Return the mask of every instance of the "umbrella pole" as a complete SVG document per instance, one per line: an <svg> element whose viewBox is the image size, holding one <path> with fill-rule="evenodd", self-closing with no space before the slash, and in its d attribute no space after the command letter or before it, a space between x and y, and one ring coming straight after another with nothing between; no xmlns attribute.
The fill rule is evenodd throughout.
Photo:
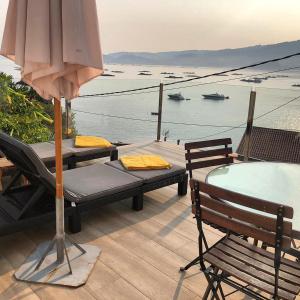
<svg viewBox="0 0 300 300"><path fill-rule="evenodd" d="M56 232L57 254L57 262L61 264L64 260L64 242L65 238L64 223L64 209L63 186L63 171L62 148L62 119L61 106L60 99L54 98L55 125L55 143L56 165Z"/></svg>
<svg viewBox="0 0 300 300"><path fill-rule="evenodd" d="M72 274L72 270L65 241L67 237L67 240L81 252L81 254L85 254L86 250L65 235L64 222L64 206L63 183L63 170L62 147L62 116L60 99L54 98L55 140L55 151L56 173L56 234L53 240L49 244L45 251L41 256L35 268L35 271L39 269L42 264L47 256L56 245L56 252L57 256L56 263L57 265L61 265L64 261L64 257L66 256L70 274Z"/></svg>
<svg viewBox="0 0 300 300"><path fill-rule="evenodd" d="M90 245L79 245L66 235L64 229L64 206L63 183L63 170L62 147L62 116L60 99L54 99L55 125L56 178L56 234L52 241L39 245L37 249L32 253L14 275L18 280L22 280L30 282L55 284L76 287L85 283L101 251L98 247ZM67 264L64 263L64 256L66 256ZM67 249L66 241L71 245ZM56 247L56 252L51 250ZM40 268L44 262L44 268ZM77 254L79 250L80 255Z"/></svg>

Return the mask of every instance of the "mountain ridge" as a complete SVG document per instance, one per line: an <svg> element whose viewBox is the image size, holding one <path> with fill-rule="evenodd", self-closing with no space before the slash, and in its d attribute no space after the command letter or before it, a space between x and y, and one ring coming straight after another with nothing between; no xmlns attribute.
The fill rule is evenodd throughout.
<svg viewBox="0 0 300 300"><path fill-rule="evenodd" d="M155 52L131 52L125 51L112 53L104 55L104 62L108 64L121 64L144 65L161 65L193 67L219 67L230 66L235 67L284 56L292 54L300 51L300 40L287 42L265 45L257 45L238 48L228 48L217 50L191 50ZM285 61L274 63L277 67L283 67L292 66L296 63L300 64L300 57L296 57Z"/></svg>

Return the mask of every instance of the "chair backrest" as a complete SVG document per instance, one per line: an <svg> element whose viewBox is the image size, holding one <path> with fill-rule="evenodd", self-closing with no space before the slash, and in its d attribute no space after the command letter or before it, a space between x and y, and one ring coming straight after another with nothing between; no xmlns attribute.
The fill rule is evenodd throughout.
<svg viewBox="0 0 300 300"><path fill-rule="evenodd" d="M45 185L53 190L55 189L55 178L49 171L41 160L38 156L30 146L0 131L0 149L11 162L24 174L31 183L36 183Z"/></svg>
<svg viewBox="0 0 300 300"><path fill-rule="evenodd" d="M232 149L231 145L232 143L231 138L226 138L224 139L219 139L186 143L185 148L186 152L185 157L187 161L186 168L189 172L190 178L192 178L192 171L196 169L204 168L212 166L216 166L226 164L233 163L233 158L229 155L232 154ZM211 147L215 147L212 150Z"/></svg>
<svg viewBox="0 0 300 300"><path fill-rule="evenodd" d="M274 161L297 163L300 163L300 133L296 131L278 129L261 127L253 126L251 132L251 139L249 151L249 158L257 160ZM245 153L246 137L245 132L236 151L239 156L243 158Z"/></svg>
<svg viewBox="0 0 300 300"><path fill-rule="evenodd" d="M200 221L204 220L228 230L228 232L233 232L262 241L277 248L282 247L286 249L290 248L292 233L292 223L284 219L293 219L293 208L288 206L275 203L247 196L233 192L192 179L190 182L193 208L193 212Z"/></svg>

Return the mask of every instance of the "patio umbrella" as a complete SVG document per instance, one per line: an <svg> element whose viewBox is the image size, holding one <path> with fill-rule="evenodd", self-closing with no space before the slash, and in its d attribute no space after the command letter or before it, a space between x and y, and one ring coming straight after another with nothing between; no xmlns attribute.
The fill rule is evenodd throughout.
<svg viewBox="0 0 300 300"><path fill-rule="evenodd" d="M62 134L61 97L70 100L78 96L80 86L103 72L102 57L99 34L99 27L95 0L10 0L8 9L0 54L12 60L21 67L21 74L22 80L31 86L44 98L50 100L54 99L55 121L56 177L56 236L48 248L49 251L56 244L57 250L57 263L61 264L64 260L65 242L64 217L63 180L62 172L63 168L62 159ZM79 249L85 252L83 248L77 245ZM43 260L47 255L46 250ZM37 267L41 266L41 260Z"/></svg>

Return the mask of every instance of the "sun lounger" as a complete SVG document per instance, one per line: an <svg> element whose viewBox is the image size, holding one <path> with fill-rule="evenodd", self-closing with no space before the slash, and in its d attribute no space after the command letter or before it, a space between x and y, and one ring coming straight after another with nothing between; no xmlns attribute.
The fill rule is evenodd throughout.
<svg viewBox="0 0 300 300"><path fill-rule="evenodd" d="M31 147L45 164L48 167L54 167L55 165L55 145L49 142L42 142L40 143L30 144ZM65 164L68 164L71 159L72 159L73 153L71 150L63 147L62 152L63 160ZM1 144L0 147L1 149Z"/></svg>
<svg viewBox="0 0 300 300"><path fill-rule="evenodd" d="M75 148L73 139L66 139L62 141L62 151L64 164L68 165L68 168L75 168L78 162L86 161L110 156L111 160L118 159L118 149L114 146L106 148ZM55 146L54 142L42 142L44 143L29 144L46 165L48 167L55 167Z"/></svg>
<svg viewBox="0 0 300 300"><path fill-rule="evenodd" d="M174 169L174 174L170 171L167 176L157 173L153 174L153 178L145 175L144 178L127 173L115 167L103 164L94 164L88 166L64 171L64 180L65 214L69 219L69 228L71 232L78 232L81 228L80 215L82 211L123 199L133 197L133 209L138 210L142 209L143 205L143 193L164 186L177 182L180 187L178 191L180 195L186 193L187 178L184 167L180 172ZM55 175L50 172L42 161L31 147L3 133L0 133L0 145L1 149L7 158L13 162L18 172L26 177L30 184L20 187L13 187L14 178L5 190L0 196L0 235L23 229L28 226L38 224L47 220L53 220L55 215L54 203L55 187Z"/></svg>
<svg viewBox="0 0 300 300"><path fill-rule="evenodd" d="M173 184L178 183L178 195L186 195L187 191L187 183L188 179L185 168L172 164L172 167L170 169L154 170L146 170L130 171L125 169L119 159L114 161L106 162L105 164L123 172L130 175L134 176L143 180L143 184L142 189L143 193ZM143 209L143 199L141 198L139 202L135 204L138 205L137 209Z"/></svg>
<svg viewBox="0 0 300 300"><path fill-rule="evenodd" d="M72 159L73 167L75 167L77 163L84 161L96 159L110 156L111 161L112 160L117 160L118 158L118 151L116 147L116 146L109 147L105 148L87 147L85 147L79 148L74 146L74 139L66 139L62 141L62 147L67 151L73 152L72 153ZM54 144L54 141L50 143Z"/></svg>

